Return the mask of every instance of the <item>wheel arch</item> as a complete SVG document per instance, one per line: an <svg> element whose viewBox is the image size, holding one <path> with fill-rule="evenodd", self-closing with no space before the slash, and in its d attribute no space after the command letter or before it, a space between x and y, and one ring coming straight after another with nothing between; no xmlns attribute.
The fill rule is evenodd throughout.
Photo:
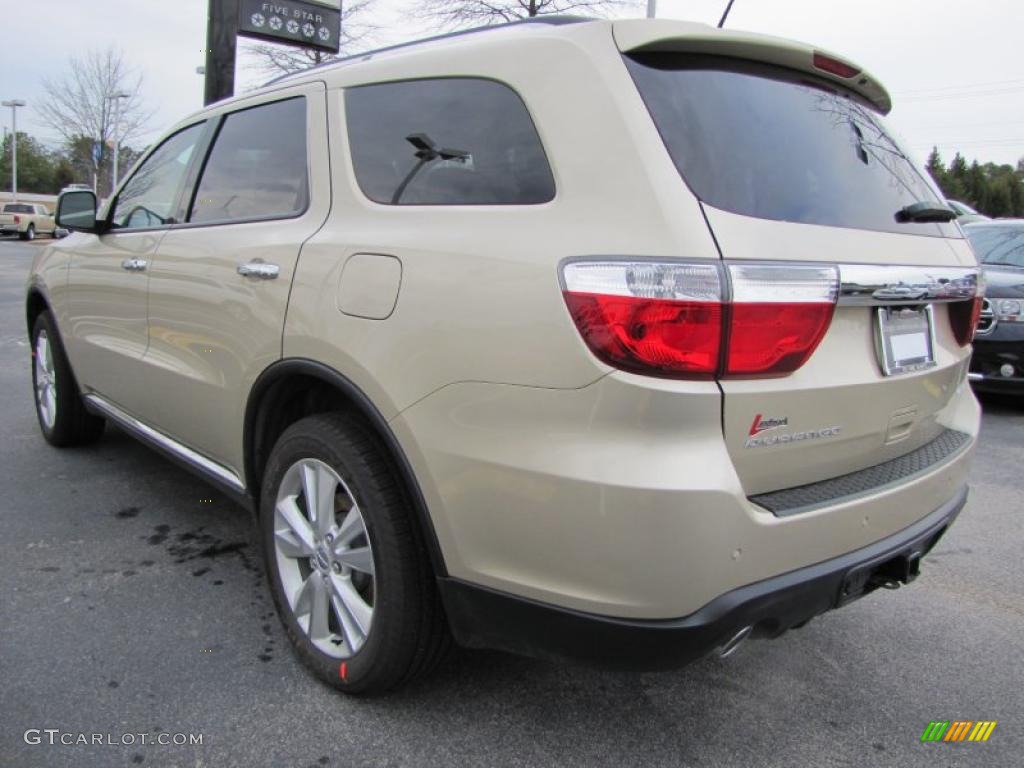
<svg viewBox="0 0 1024 768"><path fill-rule="evenodd" d="M245 410L243 440L244 476L255 511L259 509L262 475L270 452L281 433L296 420L315 413L333 410L347 410L358 414L375 433L397 469L414 510L414 516L428 552L435 576L442 577L447 575L443 557L423 493L404 451L384 417L366 394L348 378L334 369L315 361L303 358L290 358L276 362L262 372L250 391Z"/></svg>
<svg viewBox="0 0 1024 768"><path fill-rule="evenodd" d="M32 333L35 322L39 315L46 311L51 310L50 304L43 292L38 286L34 285L30 287L26 296L25 306L27 326L27 330L30 337Z"/></svg>

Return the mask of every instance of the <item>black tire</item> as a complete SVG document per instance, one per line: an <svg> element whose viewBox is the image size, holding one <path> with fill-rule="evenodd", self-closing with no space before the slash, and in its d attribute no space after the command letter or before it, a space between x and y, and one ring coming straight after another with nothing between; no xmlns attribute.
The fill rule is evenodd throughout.
<svg viewBox="0 0 1024 768"><path fill-rule="evenodd" d="M24 241L30 241L34 240L35 236L35 230L34 225L30 224L24 233L19 233L19 238Z"/></svg>
<svg viewBox="0 0 1024 768"><path fill-rule="evenodd" d="M322 681L348 694L379 694L400 686L432 670L451 648L451 639L427 552L406 490L397 471L372 429L357 416L330 412L305 418L290 426L278 440L269 458L262 487L259 521L264 561L272 596L284 628L299 658ZM374 563L372 624L362 646L344 659L329 655L314 645L298 621L285 594L275 546L275 504L287 471L297 462L313 459L327 464L343 482L360 508Z"/></svg>
<svg viewBox="0 0 1024 768"><path fill-rule="evenodd" d="M105 420L88 412L85 408L53 318L49 311L43 311L35 320L32 335L32 375L33 395L38 421L44 438L52 445L62 447L90 444L98 440L102 435L105 427ZM39 340L42 333L46 333L46 339L49 343L53 367L53 378L55 386L55 416L50 424L44 416L36 385L37 377Z"/></svg>

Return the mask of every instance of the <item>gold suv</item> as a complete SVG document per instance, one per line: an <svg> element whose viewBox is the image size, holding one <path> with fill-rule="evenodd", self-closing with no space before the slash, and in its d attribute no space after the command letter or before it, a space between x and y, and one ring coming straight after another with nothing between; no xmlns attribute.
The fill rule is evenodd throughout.
<svg viewBox="0 0 1024 768"><path fill-rule="evenodd" d="M873 76L838 56L804 44L680 22L555 19L476 31L383 50L293 75L188 117L153 145L101 211L87 190L62 195L58 223L76 232L36 256L26 301L39 422L46 440L62 447L96 440L108 420L194 470L257 511L265 563L277 609L298 654L322 679L350 693L391 689L435 665L450 643L642 668L675 666L715 650L727 654L748 636L774 636L882 586L906 584L962 507L980 411L965 378L981 296L976 260L935 187L883 127L891 99Z"/></svg>

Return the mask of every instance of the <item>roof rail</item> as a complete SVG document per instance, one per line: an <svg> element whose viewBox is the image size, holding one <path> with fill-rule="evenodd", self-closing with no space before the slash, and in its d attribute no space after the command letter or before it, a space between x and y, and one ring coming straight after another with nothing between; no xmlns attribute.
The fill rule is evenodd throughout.
<svg viewBox="0 0 1024 768"><path fill-rule="evenodd" d="M557 26L595 21L594 17L552 14L524 19L501 24L488 25L431 36L354 54L319 64L309 68L280 75L264 83L262 88L309 72L374 55L442 40L523 25L544 25Z"/></svg>

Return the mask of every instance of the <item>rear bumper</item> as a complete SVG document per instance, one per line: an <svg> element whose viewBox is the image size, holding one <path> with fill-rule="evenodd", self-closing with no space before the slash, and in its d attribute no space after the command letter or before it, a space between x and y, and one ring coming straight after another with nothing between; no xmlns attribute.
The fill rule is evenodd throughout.
<svg viewBox="0 0 1024 768"><path fill-rule="evenodd" d="M667 620L622 619L574 611L503 593L453 578L443 578L438 581L456 642L468 647L491 648L549 660L570 660L597 665L639 670L665 669L680 666L710 653L746 627L753 627L753 636L774 637L818 615L870 593L883 580L913 580L919 559L932 549L962 509L968 496L964 486L953 498L916 523L873 544L832 559L738 588L718 597L687 617Z"/></svg>

